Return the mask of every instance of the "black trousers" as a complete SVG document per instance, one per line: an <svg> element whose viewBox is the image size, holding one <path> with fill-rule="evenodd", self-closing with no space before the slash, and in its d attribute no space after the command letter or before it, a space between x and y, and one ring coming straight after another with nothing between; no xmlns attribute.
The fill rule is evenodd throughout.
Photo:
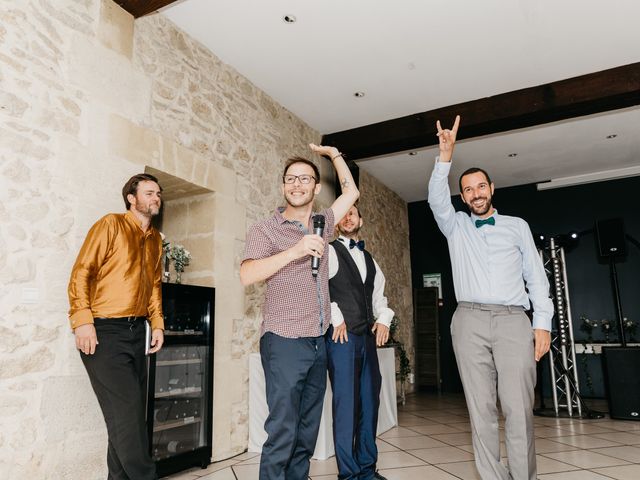
<svg viewBox="0 0 640 480"><path fill-rule="evenodd" d="M147 365L144 353L145 332L144 319L129 321L125 319L95 319L95 326L99 343L94 355L80 354L101 408L106 423L108 435L108 480L157 480L155 464L150 457L145 417Z"/></svg>

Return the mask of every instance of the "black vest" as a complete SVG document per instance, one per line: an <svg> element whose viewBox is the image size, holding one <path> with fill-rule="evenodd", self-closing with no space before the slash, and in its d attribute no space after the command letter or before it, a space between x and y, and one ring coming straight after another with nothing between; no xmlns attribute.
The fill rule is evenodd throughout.
<svg viewBox="0 0 640 480"><path fill-rule="evenodd" d="M367 272L364 284L357 266L350 254L347 247L339 239L331 242L337 256L339 267L337 274L329 280L329 289L331 302L336 302L344 317L348 331L358 335L371 331L371 327L374 323L372 301L375 273L375 264L369 252L363 250Z"/></svg>

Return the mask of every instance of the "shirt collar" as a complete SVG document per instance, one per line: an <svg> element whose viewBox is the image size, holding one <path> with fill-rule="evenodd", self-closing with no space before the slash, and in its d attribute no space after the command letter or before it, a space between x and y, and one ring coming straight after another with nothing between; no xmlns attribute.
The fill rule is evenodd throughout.
<svg viewBox="0 0 640 480"><path fill-rule="evenodd" d="M348 246L350 242L350 239L342 235L339 235L338 240L340 240L340 241Z"/></svg>
<svg viewBox="0 0 640 480"><path fill-rule="evenodd" d="M485 220L491 217L493 217L497 219L499 215L497 209L494 208L494 213L488 217L484 218L484 219L478 216L473 213L470 214L472 222L474 222L474 224L476 220Z"/></svg>
<svg viewBox="0 0 640 480"><path fill-rule="evenodd" d="M283 216L283 212L284 212L286 208L284 207L280 207L276 208L274 216L276 220L279 224L290 223L295 224L299 223L296 221L292 221L287 219ZM311 214L311 218L317 214L317 212L312 212ZM303 226L307 227L306 225Z"/></svg>
<svg viewBox="0 0 640 480"><path fill-rule="evenodd" d="M128 210L125 214L125 219L130 223L138 228L140 232L146 235L150 235L153 232L154 228L151 224L148 228L145 233L144 229L143 231L141 224L143 223L130 211L132 210Z"/></svg>

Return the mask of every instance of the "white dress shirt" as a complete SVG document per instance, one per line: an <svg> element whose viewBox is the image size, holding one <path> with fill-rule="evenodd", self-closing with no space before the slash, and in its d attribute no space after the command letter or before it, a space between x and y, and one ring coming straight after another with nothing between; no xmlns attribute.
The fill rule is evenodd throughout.
<svg viewBox="0 0 640 480"><path fill-rule="evenodd" d="M384 296L385 278L377 263L373 260L376 270L372 300L373 314L376 322L389 327L394 316L394 312L388 306L387 298ZM355 263L360 273L363 283L365 282L367 274L364 252L357 247L349 248L349 239L341 235L337 240L344 243ZM333 278L337 273L339 269L339 262L334 247L329 244L329 279ZM341 325L344 321L344 317L336 302L331 302L331 322L334 327Z"/></svg>
<svg viewBox="0 0 640 480"><path fill-rule="evenodd" d="M549 295L549 283L528 225L523 219L494 213L495 225L484 225L477 229L474 221L480 217L462 212L456 212L452 205L448 181L448 176L451 166L451 162L439 162L438 157L429 183L428 201L440 229L447 238L450 253L455 293L458 301L505 305L520 305L527 309L534 305L533 328L550 331L554 308Z"/></svg>

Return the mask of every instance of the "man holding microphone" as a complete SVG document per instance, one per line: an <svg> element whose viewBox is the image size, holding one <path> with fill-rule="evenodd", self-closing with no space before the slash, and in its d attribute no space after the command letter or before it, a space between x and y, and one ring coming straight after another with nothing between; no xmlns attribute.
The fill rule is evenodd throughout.
<svg viewBox="0 0 640 480"><path fill-rule="evenodd" d="M260 480L306 479L317 438L326 386L327 358L324 337L331 321L328 280L328 259L324 252L326 241L332 237L336 218L341 219L358 198L359 192L341 153L335 148L311 144L310 148L316 153L330 158L337 172L342 192L329 208L314 215L312 202L321 189L319 171L313 162L301 157L292 157L286 164L282 178L282 191L287 205L277 209L274 215L253 225L247 234L245 253L240 270L241 281L245 286L265 280L267 288L264 301L260 346L261 359L265 375L266 393L269 415L264 425L268 437L262 449ZM314 217L324 216L324 229L313 235ZM313 271L311 258L319 259ZM316 218L316 227L322 223Z"/></svg>

